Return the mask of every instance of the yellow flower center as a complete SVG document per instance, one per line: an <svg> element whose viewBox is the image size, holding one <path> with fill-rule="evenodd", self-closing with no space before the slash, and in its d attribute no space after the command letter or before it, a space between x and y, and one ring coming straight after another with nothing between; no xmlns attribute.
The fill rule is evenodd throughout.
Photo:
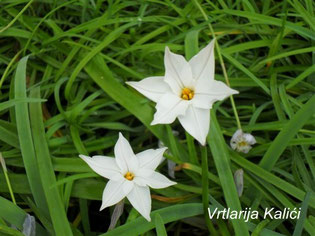
<svg viewBox="0 0 315 236"><path fill-rule="evenodd" d="M188 88L183 88L182 91L181 98L185 100L191 100L194 96L194 91Z"/></svg>
<svg viewBox="0 0 315 236"><path fill-rule="evenodd" d="M241 147L247 146L247 142L246 141L242 141L237 144Z"/></svg>
<svg viewBox="0 0 315 236"><path fill-rule="evenodd" d="M130 181L134 179L134 177L135 177L133 173L129 172L127 172L124 176L126 179Z"/></svg>

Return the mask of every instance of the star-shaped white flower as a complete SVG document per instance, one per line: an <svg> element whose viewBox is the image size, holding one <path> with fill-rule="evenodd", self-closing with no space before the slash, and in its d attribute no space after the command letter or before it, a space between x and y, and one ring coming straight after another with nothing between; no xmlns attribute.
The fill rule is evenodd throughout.
<svg viewBox="0 0 315 236"><path fill-rule="evenodd" d="M95 172L103 177L108 178L109 180L103 193L102 204L100 210L113 205L119 202L126 196L132 205L143 217L149 221L151 221L150 215L151 209L151 199L149 187L157 189L165 188L177 183L172 181L171 181L163 175L155 171L154 171L161 161L163 157L163 154L167 148L151 149L141 152L135 155L128 141L119 132L119 138L114 148L115 158L104 156L95 156L91 157L83 155L79 155Z"/></svg>
<svg viewBox="0 0 315 236"><path fill-rule="evenodd" d="M210 119L210 115L209 111L215 101L222 100L229 96L239 92L230 88L222 82L214 80L214 69L215 65L214 58L214 40L187 62L183 56L172 53L166 46L164 59L165 67L165 77L161 76L149 77L139 82L126 82L131 86L148 98L156 103L156 112L151 125L160 124L168 124L173 122L177 118L188 133L189 133L203 145L205 145L207 135L209 131Z"/></svg>
<svg viewBox="0 0 315 236"><path fill-rule="evenodd" d="M233 150L235 150L239 152L248 153L249 151L252 147L250 147L256 143L255 137L248 133L244 133L241 129L238 129L233 135L230 142L230 146L231 146Z"/></svg>

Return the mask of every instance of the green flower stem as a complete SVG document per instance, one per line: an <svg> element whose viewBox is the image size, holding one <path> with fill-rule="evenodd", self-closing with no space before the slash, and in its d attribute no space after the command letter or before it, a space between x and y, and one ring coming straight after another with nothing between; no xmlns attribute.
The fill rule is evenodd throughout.
<svg viewBox="0 0 315 236"><path fill-rule="evenodd" d="M208 214L209 200L209 192L208 173L208 163L207 150L207 146L202 146L201 149L202 169L202 200L204 212L204 216L205 218L206 224L210 233L210 235L218 235L211 220L210 219Z"/></svg>
<svg viewBox="0 0 315 236"><path fill-rule="evenodd" d="M4 159L1 152L0 153L0 162L2 166L4 175L5 177L5 179L7 183L10 195L11 195L11 198L14 204L16 205L16 202L13 191L12 190L11 184L7 173L7 170Z"/></svg>
<svg viewBox="0 0 315 236"><path fill-rule="evenodd" d="M194 141L193 137L187 132L185 132L186 136L187 143L189 155L189 159L190 163L199 165L199 162L195 148Z"/></svg>
<svg viewBox="0 0 315 236"><path fill-rule="evenodd" d="M226 83L230 88L230 84L228 76L226 70L225 66L220 49L219 45L216 39L214 31L212 27L211 23L208 23L209 28L211 32L212 36L215 41L215 44L217 52L222 69L224 77L226 81ZM230 99L231 103L235 117L237 124L238 129L241 129L241 125L235 103L233 96L232 94L230 97ZM202 14L205 20L208 21L208 17L197 0L194 0L195 5L196 5Z"/></svg>
<svg viewBox="0 0 315 236"><path fill-rule="evenodd" d="M4 32L6 30L12 26L15 22L23 13L32 3L35 0L32 0L28 2L25 6L15 17L8 25L0 29L0 33Z"/></svg>

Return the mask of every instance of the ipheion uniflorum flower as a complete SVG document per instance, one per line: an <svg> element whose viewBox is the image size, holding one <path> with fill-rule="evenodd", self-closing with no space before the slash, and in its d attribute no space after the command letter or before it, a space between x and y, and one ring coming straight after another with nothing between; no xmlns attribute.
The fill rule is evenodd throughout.
<svg viewBox="0 0 315 236"><path fill-rule="evenodd" d="M226 97L239 92L230 88L222 82L214 80L214 69L215 65L214 58L214 39L212 42L203 49L196 55L187 62L183 56L172 53L166 46L164 59L165 69L165 75L145 78L139 82L128 82L126 83L156 103L156 111L151 125L160 124L170 124L177 118L186 131L196 139L203 145L205 145L207 135L209 131L210 121L210 110L214 102L225 99Z"/></svg>
<svg viewBox="0 0 315 236"><path fill-rule="evenodd" d="M233 135L230 142L230 145L233 150L235 150L239 152L248 153L249 151L256 142L256 139L252 135L248 133L244 133L241 129L238 129Z"/></svg>
<svg viewBox="0 0 315 236"><path fill-rule="evenodd" d="M103 192L102 203L100 210L118 203L124 198L127 197L132 206L147 220L151 221L150 215L151 209L151 199L149 187L157 189L165 188L177 183L172 181L171 181L163 175L155 171L154 171L161 161L163 157L163 154L167 148L151 149L141 152L135 155L128 141L119 132L119 138L114 148L115 158L104 156L95 156L91 157L83 155L79 155L96 173L109 180Z"/></svg>

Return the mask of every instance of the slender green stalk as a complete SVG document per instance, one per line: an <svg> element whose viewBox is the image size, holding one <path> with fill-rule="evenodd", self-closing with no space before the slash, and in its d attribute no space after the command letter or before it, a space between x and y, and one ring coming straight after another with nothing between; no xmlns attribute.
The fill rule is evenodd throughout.
<svg viewBox="0 0 315 236"><path fill-rule="evenodd" d="M216 39L214 31L212 27L211 23L208 23L209 28L211 32L212 36L215 41L215 44L217 52L222 69L225 80L228 86L230 87L230 84L228 76L226 70L225 63L224 63L220 49L220 47ZM232 94L230 97L230 99L231 103L235 117L237 124L238 129L241 129L241 125L235 103L233 96ZM197 0L194 0L195 5L196 5L202 14L205 20L208 21L208 17Z"/></svg>
<svg viewBox="0 0 315 236"><path fill-rule="evenodd" d="M209 201L209 193L208 174L208 165L207 148L206 146L202 146L201 149L202 169L202 200L204 212L204 216L205 218L206 224L211 235L218 235L214 227L212 222L209 217L208 213Z"/></svg>
<svg viewBox="0 0 315 236"><path fill-rule="evenodd" d="M17 59L22 51L20 50L19 52L15 54L15 55L11 60L5 70L0 80L0 90L5 79L8 74L10 69L13 64Z"/></svg>
<svg viewBox="0 0 315 236"><path fill-rule="evenodd" d="M23 13L32 3L34 1L32 0L28 2L25 6L16 16L9 24L1 29L0 28L0 33L4 32L6 30L12 26L15 22Z"/></svg>
<svg viewBox="0 0 315 236"><path fill-rule="evenodd" d="M193 164L200 164L199 160L198 160L193 138L188 132L185 132L186 136L187 143L189 155L189 161Z"/></svg>
<svg viewBox="0 0 315 236"><path fill-rule="evenodd" d="M4 175L8 186L9 192L11 196L11 198L14 204L16 205L16 201L14 196L14 192L13 192L9 178L7 172L7 170L4 159L1 152L0 153L0 162L2 166Z"/></svg>

